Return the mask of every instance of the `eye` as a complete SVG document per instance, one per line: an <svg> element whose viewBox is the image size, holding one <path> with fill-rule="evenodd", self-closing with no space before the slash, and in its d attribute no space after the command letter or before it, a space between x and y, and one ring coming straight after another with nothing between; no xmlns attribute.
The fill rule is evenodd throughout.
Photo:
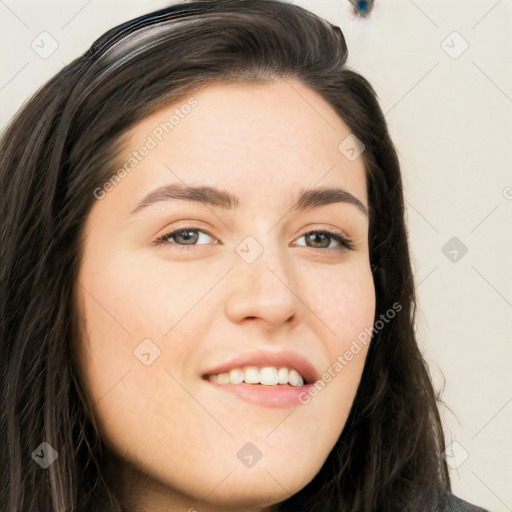
<svg viewBox="0 0 512 512"><path fill-rule="evenodd" d="M204 230L191 226L178 229L165 234L157 239L154 244L158 246L168 244L180 247L187 248L197 245L205 245L195 243L201 239L201 235L195 235L199 232L208 237L213 238L211 234ZM341 233L327 230L314 230L304 234L300 238L305 237L309 241L315 244L320 243L324 243L326 239L330 239L326 247L309 247L315 249L334 251L355 250L350 240ZM335 241L338 245L335 247L329 247L331 241ZM313 238L312 235L318 235Z"/></svg>
<svg viewBox="0 0 512 512"><path fill-rule="evenodd" d="M192 227L186 227L167 233L160 237L155 241L155 245L159 245L168 244L181 246L183 241L184 242L183 246L188 248L195 245L194 242L197 242L201 237L194 234L197 233L201 233L207 235L207 237L213 237L209 233L203 230Z"/></svg>
<svg viewBox="0 0 512 512"><path fill-rule="evenodd" d="M330 241L336 241L339 245L336 247L311 247L326 250L341 251L348 250L355 250L355 249L350 240L341 233L327 230L314 230L304 234L301 238L306 236L306 240L313 241L314 244L317 244L318 242L323 243L322 240L330 239Z"/></svg>

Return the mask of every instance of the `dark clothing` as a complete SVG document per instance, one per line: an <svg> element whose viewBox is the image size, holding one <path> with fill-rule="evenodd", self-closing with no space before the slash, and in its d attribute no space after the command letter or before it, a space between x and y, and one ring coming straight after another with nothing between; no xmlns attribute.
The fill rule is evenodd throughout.
<svg viewBox="0 0 512 512"><path fill-rule="evenodd" d="M448 505L444 512L490 512L485 509L471 504L453 495L450 495Z"/></svg>

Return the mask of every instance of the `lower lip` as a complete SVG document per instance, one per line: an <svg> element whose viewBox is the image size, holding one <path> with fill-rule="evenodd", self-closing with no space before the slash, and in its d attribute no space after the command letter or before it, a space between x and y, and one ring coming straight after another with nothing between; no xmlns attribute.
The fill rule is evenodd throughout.
<svg viewBox="0 0 512 512"><path fill-rule="evenodd" d="M313 385L304 385L300 387L294 387L286 385L278 385L274 386L258 385L244 383L238 384L218 384L211 381L206 381L211 385L219 389L235 394L240 398L248 402L272 408L289 408L305 404L299 400L303 400L307 399L309 390Z"/></svg>

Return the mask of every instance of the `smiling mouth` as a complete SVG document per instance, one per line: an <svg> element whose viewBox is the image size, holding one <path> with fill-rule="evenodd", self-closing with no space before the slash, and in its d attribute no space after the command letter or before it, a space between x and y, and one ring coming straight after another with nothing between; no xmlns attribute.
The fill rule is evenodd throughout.
<svg viewBox="0 0 512 512"><path fill-rule="evenodd" d="M296 385L292 385L289 381L287 383L263 384L260 382L252 382L248 383L244 380L240 382L240 374L236 372L234 374L236 383L232 383L230 377L232 371L219 374L209 375L202 376L204 381L218 390L233 395L244 402L262 407L275 409L292 408L307 404L303 398L307 396L314 384L305 384L300 374ZM266 372L263 372L263 380L266 381ZM281 372L282 381L284 381L284 372ZM251 374L249 371L249 380L251 380ZM294 380L293 373L291 379ZM271 382L276 382L274 378ZM219 382L219 375L221 383Z"/></svg>
<svg viewBox="0 0 512 512"><path fill-rule="evenodd" d="M231 385L249 384L257 386L274 387L302 387L306 383L304 378L295 368L266 366L259 368L255 366L244 366L246 367L234 368L229 371L205 376L203 378L221 385Z"/></svg>

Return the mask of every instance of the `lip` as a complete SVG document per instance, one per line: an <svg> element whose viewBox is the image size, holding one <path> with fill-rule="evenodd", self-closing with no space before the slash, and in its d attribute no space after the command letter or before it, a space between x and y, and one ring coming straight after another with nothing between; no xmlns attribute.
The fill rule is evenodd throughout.
<svg viewBox="0 0 512 512"><path fill-rule="evenodd" d="M290 369L294 369L304 378L305 386L294 388L301 390L317 381L319 377L317 371L311 363L304 357L299 354L288 351L271 352L267 351L260 351L245 354L230 360L218 366L207 371L202 377L207 380L209 376L221 373L228 372L233 369L251 366L255 366L260 369L267 366L272 366L278 368L285 367ZM222 387L237 386L241 386L227 384ZM262 388L266 386L258 386L258 388Z"/></svg>
<svg viewBox="0 0 512 512"><path fill-rule="evenodd" d="M206 383L217 388L234 394L245 401L251 403L271 408L286 408L295 407L307 403L300 400L301 397L307 396L310 388L315 386L312 384L306 384L300 387L293 387L288 385L270 386L243 383L239 384L218 384L214 382L206 380Z"/></svg>

